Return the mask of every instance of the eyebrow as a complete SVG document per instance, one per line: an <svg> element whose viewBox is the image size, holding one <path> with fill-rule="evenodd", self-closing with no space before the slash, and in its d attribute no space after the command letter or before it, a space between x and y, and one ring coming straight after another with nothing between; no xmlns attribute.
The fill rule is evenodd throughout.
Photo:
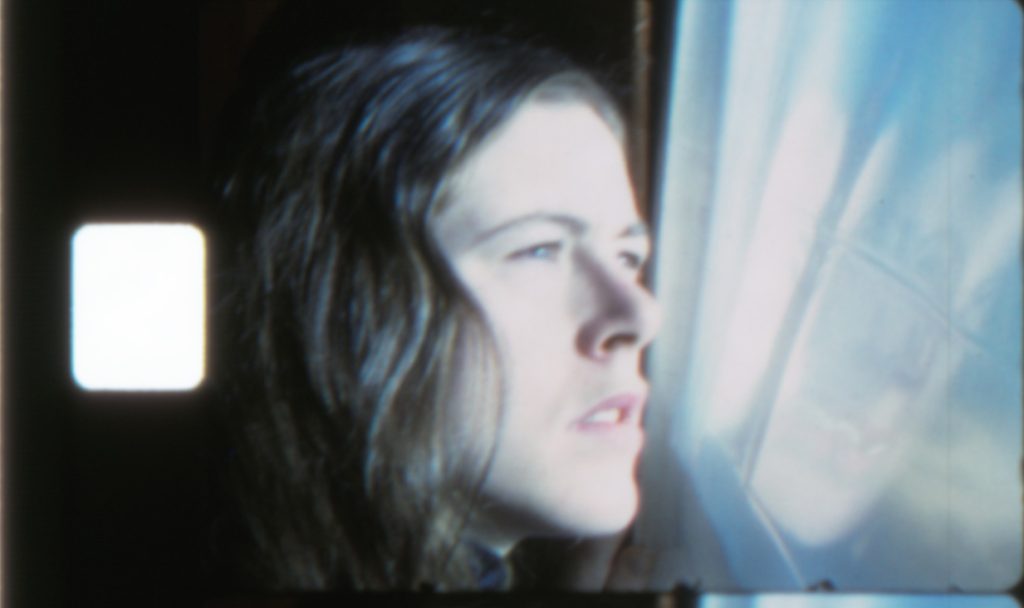
<svg viewBox="0 0 1024 608"><path fill-rule="evenodd" d="M570 215L535 212L512 219L485 230L473 239L472 246L493 238L499 234L526 224L539 223L554 223L564 227L574 234L579 234L585 231L586 223L576 217ZM618 234L616 238L649 237L649 229L645 222L638 220L625 228Z"/></svg>

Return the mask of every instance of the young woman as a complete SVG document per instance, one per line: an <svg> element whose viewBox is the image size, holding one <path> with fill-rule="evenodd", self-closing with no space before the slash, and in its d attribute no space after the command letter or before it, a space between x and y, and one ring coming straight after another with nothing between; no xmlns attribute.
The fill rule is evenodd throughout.
<svg viewBox="0 0 1024 608"><path fill-rule="evenodd" d="M247 573L261 586L294 589L348 588L437 589L507 588L515 582L504 562L521 539L542 536L580 537L615 533L632 522L638 499L633 469L644 439L640 423L646 395L639 359L657 327L657 308L640 280L650 241L638 215L623 154L622 122L606 92L560 54L501 39L422 29L388 41L328 51L297 66L272 85L236 123L235 138L245 143L232 157L220 190L244 239L234 252L223 324L236 328L226 345L244 357L225 411L233 436L229 470L243 523Z"/></svg>

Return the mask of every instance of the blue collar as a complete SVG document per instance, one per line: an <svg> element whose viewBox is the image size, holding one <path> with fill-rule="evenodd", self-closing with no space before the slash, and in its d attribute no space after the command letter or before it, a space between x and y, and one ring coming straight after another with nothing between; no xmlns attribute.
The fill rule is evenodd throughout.
<svg viewBox="0 0 1024 608"><path fill-rule="evenodd" d="M474 543L470 545L476 558L473 563L473 568L478 588L485 591L502 590L508 579L508 569L504 560L498 555L489 549L478 544Z"/></svg>

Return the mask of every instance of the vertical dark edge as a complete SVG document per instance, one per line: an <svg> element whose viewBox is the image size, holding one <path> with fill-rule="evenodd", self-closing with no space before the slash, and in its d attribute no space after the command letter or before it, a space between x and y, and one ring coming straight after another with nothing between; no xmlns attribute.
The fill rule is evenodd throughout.
<svg viewBox="0 0 1024 608"><path fill-rule="evenodd" d="M632 71L633 87L630 121L632 125L630 143L630 155L634 168L636 195L645 216L649 218L651 205L649 184L651 175L649 163L651 100L651 83L652 50L651 46L652 14L652 0L634 0L634 14Z"/></svg>
<svg viewBox="0 0 1024 608"><path fill-rule="evenodd" d="M3 440L3 601L5 606L63 606L65 574L63 520L65 465L63 445L66 437L64 385L52 365L68 348L65 342L68 323L62 307L66 269L62 230L56 229L48 214L59 207L63 195L61 122L62 3L58 0L36 0L32 3L7 1L3 7L3 230L2 234L3 316Z"/></svg>

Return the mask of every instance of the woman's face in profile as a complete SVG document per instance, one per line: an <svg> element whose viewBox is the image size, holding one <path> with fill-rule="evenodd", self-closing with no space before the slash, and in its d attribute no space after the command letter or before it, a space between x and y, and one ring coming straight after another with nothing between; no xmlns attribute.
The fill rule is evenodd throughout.
<svg viewBox="0 0 1024 608"><path fill-rule="evenodd" d="M515 113L453 176L451 201L434 220L435 236L459 277L480 306L496 338L504 375L504 414L497 436L493 462L483 486L484 508L471 530L478 540L500 551L526 536L557 534L596 535L614 533L631 523L639 500L633 470L644 439L640 423L648 389L640 371L640 354L656 332L659 316L654 300L639 280L651 243L638 213L619 140L601 117L585 103L531 101Z"/></svg>

